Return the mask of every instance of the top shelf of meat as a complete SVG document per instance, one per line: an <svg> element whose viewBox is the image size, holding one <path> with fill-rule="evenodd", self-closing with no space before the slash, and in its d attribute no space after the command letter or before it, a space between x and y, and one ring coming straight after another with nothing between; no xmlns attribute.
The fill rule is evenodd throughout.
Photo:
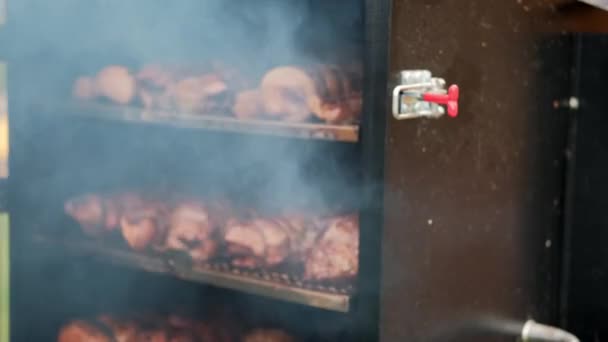
<svg viewBox="0 0 608 342"><path fill-rule="evenodd" d="M201 66L173 67L152 63L136 69L118 65L110 65L102 68L94 75L81 76L74 81L72 102L67 112L80 116L132 122L160 124L184 127L257 134L265 134L301 138L356 142L358 138L358 124L361 113L362 81L361 66L355 63L340 65L317 64L304 66L286 65L273 67L260 77L247 77L236 69L217 62L211 62Z"/></svg>

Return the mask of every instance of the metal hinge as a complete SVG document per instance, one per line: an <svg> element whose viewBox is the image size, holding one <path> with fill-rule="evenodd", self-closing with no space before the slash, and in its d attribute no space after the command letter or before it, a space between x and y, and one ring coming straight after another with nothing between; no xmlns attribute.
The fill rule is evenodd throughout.
<svg viewBox="0 0 608 342"><path fill-rule="evenodd" d="M393 115L396 119L400 120L424 117L436 118L444 115L446 111L444 105L447 109L448 116L455 117L458 115L458 107L459 89L457 85L452 85L446 90L446 83L444 79L433 77L430 71L426 70L406 70L399 73L397 79L398 85L394 87L392 95L392 109Z"/></svg>

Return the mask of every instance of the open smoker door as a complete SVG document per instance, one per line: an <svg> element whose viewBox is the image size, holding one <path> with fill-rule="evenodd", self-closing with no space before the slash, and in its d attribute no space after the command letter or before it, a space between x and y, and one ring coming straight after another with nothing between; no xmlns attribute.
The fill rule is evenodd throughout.
<svg viewBox="0 0 608 342"><path fill-rule="evenodd" d="M570 44L568 36L552 28L554 9L546 3L531 1L418 1L394 0L392 6L390 45L390 77L406 69L425 69L460 87L460 114L458 118L395 120L387 109L387 120L384 207L385 217L382 243L381 330L381 340L386 341L513 341L527 318L554 325L557 316L558 290L559 238L568 112L560 106L560 100L569 97Z"/></svg>

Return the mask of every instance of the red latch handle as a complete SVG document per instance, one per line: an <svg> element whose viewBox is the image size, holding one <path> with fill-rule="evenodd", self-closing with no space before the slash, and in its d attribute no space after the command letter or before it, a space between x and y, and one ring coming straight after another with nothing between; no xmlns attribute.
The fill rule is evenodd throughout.
<svg viewBox="0 0 608 342"><path fill-rule="evenodd" d="M445 105L447 106L447 111L449 116L454 117L458 116L458 110L459 88L457 85L451 85L448 89L447 94L427 93L423 94L423 100L429 102Z"/></svg>

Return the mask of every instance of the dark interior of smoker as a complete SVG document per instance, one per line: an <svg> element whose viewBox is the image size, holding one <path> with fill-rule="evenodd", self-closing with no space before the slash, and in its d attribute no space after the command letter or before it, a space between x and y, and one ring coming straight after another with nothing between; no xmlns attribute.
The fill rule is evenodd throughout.
<svg viewBox="0 0 608 342"><path fill-rule="evenodd" d="M576 81L577 94L584 101L571 131L569 150L572 154L570 162L568 197L571 205L566 213L566 224L564 256L567 268L564 273L564 283L563 292L565 309L561 319L583 341L604 341L608 336L608 330L604 318L608 312L608 297L606 293L608 258L606 247L608 236L605 228L608 223L606 212L608 201L606 196L607 186L605 179L608 168L606 153L608 146L608 138L605 133L608 123L605 113L604 83L608 74L608 37L604 34L577 34L576 39Z"/></svg>
<svg viewBox="0 0 608 342"><path fill-rule="evenodd" d="M273 65L362 58L363 36L363 3L356 1L183 1L170 3L138 0L121 2L27 1L11 3L11 17L23 18L22 23L13 23L10 29L19 36L19 44L11 49L13 63L9 74L11 119L11 223L13 227L11 259L12 341L49 341L54 339L60 326L70 319L106 312L152 311L157 312L182 311L201 318L218 306L234 312L248 324L284 327L304 340L347 340L357 333L354 313L336 313L248 295L108 264L91 258L77 257L61 249L41 246L32 239L36 235L63 237L78 229L63 213L63 201L76 194L116 188L169 188L203 194L223 194L244 205L253 203L262 208L273 208L278 204L320 209L365 209L361 176L361 145L156 126L95 121L65 116L52 105L68 98L73 79L78 75L90 73L107 64L140 65L146 62L186 63L211 57L223 59L256 76Z"/></svg>

